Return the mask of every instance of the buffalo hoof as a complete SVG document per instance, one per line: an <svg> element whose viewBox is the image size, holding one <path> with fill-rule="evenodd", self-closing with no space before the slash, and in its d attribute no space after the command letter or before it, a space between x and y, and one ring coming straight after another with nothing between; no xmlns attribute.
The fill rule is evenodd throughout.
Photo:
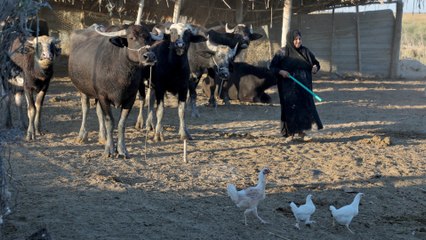
<svg viewBox="0 0 426 240"><path fill-rule="evenodd" d="M46 134L45 133L44 131L37 130L36 133L36 135L42 136Z"/></svg>
<svg viewBox="0 0 426 240"><path fill-rule="evenodd" d="M31 133L27 134L26 139L28 141L32 141L36 139L34 133L30 134Z"/></svg>
<svg viewBox="0 0 426 240"><path fill-rule="evenodd" d="M118 153L116 157L116 158L121 159L129 159L130 157L130 156L127 152L125 153Z"/></svg>
<svg viewBox="0 0 426 240"><path fill-rule="evenodd" d="M207 106L209 107L213 107L216 108L217 107L217 103L215 99L209 99Z"/></svg>
<svg viewBox="0 0 426 240"><path fill-rule="evenodd" d="M180 139L183 140L193 140L192 136L190 134L186 129L184 132L185 133L180 133L180 137L181 135Z"/></svg>
<svg viewBox="0 0 426 240"><path fill-rule="evenodd" d="M224 103L226 106L230 106L231 104L229 98L226 98L222 101L224 101Z"/></svg>
<svg viewBox="0 0 426 240"><path fill-rule="evenodd" d="M74 142L78 144L88 143L86 142L88 142L87 138L83 137L84 138L80 137L77 137Z"/></svg>
<svg viewBox="0 0 426 240"><path fill-rule="evenodd" d="M164 135L161 133L155 133L154 138L154 140L155 142L164 141Z"/></svg>
<svg viewBox="0 0 426 240"><path fill-rule="evenodd" d="M135 129L142 129L143 127L143 122L138 120L135 125Z"/></svg>
<svg viewBox="0 0 426 240"><path fill-rule="evenodd" d="M106 139L104 138L98 138L98 143L101 145L105 145L106 143Z"/></svg>
<svg viewBox="0 0 426 240"><path fill-rule="evenodd" d="M184 136L180 136L182 137L179 139L184 140L193 140L192 136L188 135Z"/></svg>
<svg viewBox="0 0 426 240"><path fill-rule="evenodd" d="M110 159L112 156L112 154L108 152L104 152L102 155L102 158L105 159Z"/></svg>
<svg viewBox="0 0 426 240"><path fill-rule="evenodd" d="M103 159L110 159L114 158L115 154L110 151L106 150L105 150L102 156Z"/></svg>
<svg viewBox="0 0 426 240"><path fill-rule="evenodd" d="M200 114L198 110L193 110L191 113L191 117L192 117L195 118L193 117L199 118L200 116Z"/></svg>

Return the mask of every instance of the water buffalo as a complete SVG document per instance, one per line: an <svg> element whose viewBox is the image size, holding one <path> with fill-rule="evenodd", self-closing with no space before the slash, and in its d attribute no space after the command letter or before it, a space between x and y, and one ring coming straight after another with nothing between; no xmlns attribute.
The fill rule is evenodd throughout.
<svg viewBox="0 0 426 240"><path fill-rule="evenodd" d="M40 117L44 99L47 91L49 87L50 81L53 75L53 64L56 56L60 54L61 50L59 46L60 41L55 38L43 35L38 37L30 37L25 41L23 43L21 37L16 38L13 43L10 50L10 58L16 66L17 73L21 73L23 79L16 78L10 82L18 87L23 87L28 107L27 111L28 119L28 125L26 137L27 140L35 140L36 135L42 135ZM37 92L35 101L33 94ZM17 105L22 104L18 100Z"/></svg>
<svg viewBox="0 0 426 240"><path fill-rule="evenodd" d="M220 97L226 101L233 100L239 100L243 102L252 102L271 103L271 97L265 93L265 90L277 84L277 80L273 74L268 68L255 66L242 62L237 62L233 64L233 70L229 78L222 87L223 89L220 93ZM215 83L209 79L205 79L202 82L203 91L210 97L210 89Z"/></svg>
<svg viewBox="0 0 426 240"><path fill-rule="evenodd" d="M216 27L208 29L205 34L209 36L209 40L215 44L225 45L232 48L235 48L235 55L231 62L229 67L232 72L232 64L235 58L239 55L241 51L249 47L250 42L260 39L264 35L257 33L253 33L253 26L247 26L244 24L239 24L232 28L229 28L227 23L224 27ZM222 91L222 87L227 78L222 78L217 76L214 71L208 70L208 76L213 80L214 84L209 84L210 87L208 95L209 97L209 105L216 106L217 104L214 96L215 90L219 88L219 91ZM195 77L191 79L194 83L192 87L194 90L200 80L200 77L196 78ZM195 100L191 100L195 102Z"/></svg>
<svg viewBox="0 0 426 240"><path fill-rule="evenodd" d="M190 70L188 59L188 53L191 43L195 43L202 42L207 40L203 35L198 35L191 25L180 23L170 25L165 31L164 40L156 44L152 47L152 51L157 55L157 62L152 71L152 78L151 87L153 90L152 96L155 92L155 99L157 103L157 109L156 113L157 121L155 126L154 141L164 141L162 121L164 108L164 98L166 91L178 96L178 113L180 122L179 129L179 134L181 139L192 139L185 125L185 104L187 97L189 84ZM148 117L146 123L147 128L153 125L154 98L150 96ZM149 70L145 68L145 78L149 78Z"/></svg>
<svg viewBox="0 0 426 240"><path fill-rule="evenodd" d="M77 141L82 142L87 140L86 120L89 107L89 98L97 99L97 112L100 125L99 135L101 142L105 135L104 130L106 127L106 140L105 144L104 157L110 157L114 155L115 151L112 133L113 133L114 120L111 109L111 105L122 108L118 125L118 140L117 149L119 156L129 157L125 143L125 122L133 105L141 79L142 69L143 66L155 64L155 54L149 51L150 45L155 39L146 27L141 25L130 25L120 26L117 31L111 32L104 32L106 30L96 24L86 29L73 31L70 38L69 75L73 83L81 93L82 113L82 122ZM105 121L105 128L102 126Z"/></svg>

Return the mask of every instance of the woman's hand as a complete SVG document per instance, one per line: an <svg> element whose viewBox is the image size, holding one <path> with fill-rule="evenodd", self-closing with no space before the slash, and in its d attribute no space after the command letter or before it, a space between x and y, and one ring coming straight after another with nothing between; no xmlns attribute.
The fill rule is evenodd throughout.
<svg viewBox="0 0 426 240"><path fill-rule="evenodd" d="M316 74L318 72L318 68L317 65L313 65L312 69L312 73Z"/></svg>
<svg viewBox="0 0 426 240"><path fill-rule="evenodd" d="M282 77L287 78L288 78L289 74L288 72L284 70L280 70L279 73Z"/></svg>

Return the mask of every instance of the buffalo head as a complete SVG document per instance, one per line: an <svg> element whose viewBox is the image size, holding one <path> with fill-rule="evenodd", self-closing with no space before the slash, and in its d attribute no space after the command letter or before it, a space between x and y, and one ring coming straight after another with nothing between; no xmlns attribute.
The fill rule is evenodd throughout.
<svg viewBox="0 0 426 240"><path fill-rule="evenodd" d="M52 66L55 56L59 56L61 52L61 48L59 48L59 46L60 40L53 37L51 37L43 35L44 36L35 37L31 37L26 41L30 44L29 45L28 47L34 51L34 57L36 62L42 69L46 69Z"/></svg>
<svg viewBox="0 0 426 240"><path fill-rule="evenodd" d="M230 67L235 58L237 51L238 47L238 43L234 48L231 48L225 45L219 45L209 41L209 37L207 37L208 41L206 43L208 49L212 52L211 59L213 62L213 67L218 77L222 80L226 80L229 78L230 74Z"/></svg>
<svg viewBox="0 0 426 240"><path fill-rule="evenodd" d="M225 29L226 33L230 33L241 36L242 37L241 48L247 48L251 40L252 41L257 40L263 37L263 35L258 33L254 33L253 31L253 27L251 24L250 27L245 25L246 24L239 24L232 28L229 28L228 24L226 22Z"/></svg>
<svg viewBox="0 0 426 240"><path fill-rule="evenodd" d="M114 45L121 48L126 48L128 57L131 61L136 62L143 66L149 65L153 65L156 61L156 55L149 50L152 43L157 40L163 37L160 35L155 35L148 30L145 26L139 25L126 25L118 27L114 26L104 30L103 26L95 25L95 31L104 36L110 37L109 41Z"/></svg>
<svg viewBox="0 0 426 240"><path fill-rule="evenodd" d="M177 24L171 24L169 28L166 28L166 34L167 34L171 44L170 48L174 50L178 56L181 56L187 53L189 46L191 42L195 43L199 42L203 42L207 40L205 37L200 35L196 34L191 25L187 24L179 23L175 23Z"/></svg>

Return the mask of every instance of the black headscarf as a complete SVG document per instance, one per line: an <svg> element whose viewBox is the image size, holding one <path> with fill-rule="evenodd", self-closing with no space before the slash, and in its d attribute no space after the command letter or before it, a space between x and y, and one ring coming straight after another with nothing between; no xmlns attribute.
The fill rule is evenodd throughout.
<svg viewBox="0 0 426 240"><path fill-rule="evenodd" d="M284 68L289 70L291 71L295 69L304 69L310 71L312 68L313 64L311 58L309 54L309 50L302 45L298 48L295 47L293 42L296 37L298 36L302 37L301 32L298 30L292 30L294 31L289 31L287 34L287 41L284 51L285 49L285 55L288 57L285 62L284 67Z"/></svg>

